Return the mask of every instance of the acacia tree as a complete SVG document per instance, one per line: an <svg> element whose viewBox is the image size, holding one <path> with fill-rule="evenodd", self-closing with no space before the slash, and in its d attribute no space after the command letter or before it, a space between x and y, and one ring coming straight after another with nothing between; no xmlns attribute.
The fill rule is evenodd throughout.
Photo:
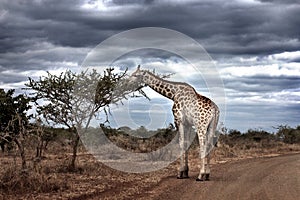
<svg viewBox="0 0 300 200"><path fill-rule="evenodd" d="M28 133L29 119L31 116L26 115L27 112L31 107L29 103L31 99L25 95L21 94L13 97L15 90L9 90L5 93L4 89L0 89L0 136L1 136L0 140L2 140L2 144L6 142L14 141L17 145L19 150L22 161L22 169L25 169L26 167L25 151L24 144L25 139ZM4 144L3 147L4 149Z"/></svg>
<svg viewBox="0 0 300 200"><path fill-rule="evenodd" d="M29 77L29 83L24 85L35 91L30 95L33 95L33 99L36 107L37 114L44 118L49 125L62 125L68 128L69 131L75 136L77 135L76 130L76 125L72 117L73 108L72 103L72 94L74 89L75 79L75 74L68 70L67 71L58 75L54 75L48 72L47 71L47 76L40 77L39 80L34 80ZM73 165L72 162L70 165L74 170L75 166L75 160Z"/></svg>
<svg viewBox="0 0 300 200"><path fill-rule="evenodd" d="M107 109L111 103L116 103L124 98L137 89L133 87L125 80L126 71L122 73L114 73L114 68L108 68L101 74L94 70L90 71L86 71L76 74L68 70L58 75L53 75L48 72L46 76L40 77L39 80L34 80L30 77L26 86L33 91L34 101L37 107L37 113L42 116L50 124L59 124L68 127L74 136L72 141L73 149L73 155L69 166L71 170L75 170L75 164L80 136L82 129L87 129L91 121L96 115L98 112L103 111L107 114ZM116 89L121 87L122 89Z"/></svg>

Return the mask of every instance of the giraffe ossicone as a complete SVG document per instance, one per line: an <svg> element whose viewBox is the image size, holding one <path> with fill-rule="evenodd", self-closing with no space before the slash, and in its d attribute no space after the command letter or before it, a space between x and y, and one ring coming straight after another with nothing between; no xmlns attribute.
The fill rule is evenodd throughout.
<svg viewBox="0 0 300 200"><path fill-rule="evenodd" d="M219 118L219 108L213 101L206 97L201 95L190 85L186 83L169 81L163 79L151 72L146 70L141 70L139 65L136 70L130 77L130 81L148 86L158 93L173 101L173 106L172 110L174 117L175 126L179 133L179 143L181 151L180 161L180 165L177 178L181 179L190 177L188 175L189 168L188 165L188 152L190 136L192 127L194 127L199 139L200 151L200 171L197 181L209 180L210 170L209 164L210 160L210 151L213 147L213 140L216 131Z"/></svg>

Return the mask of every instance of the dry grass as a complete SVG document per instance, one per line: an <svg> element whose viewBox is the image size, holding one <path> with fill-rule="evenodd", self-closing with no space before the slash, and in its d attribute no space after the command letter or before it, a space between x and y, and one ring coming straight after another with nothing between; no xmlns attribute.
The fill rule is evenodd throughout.
<svg viewBox="0 0 300 200"><path fill-rule="evenodd" d="M60 190L68 189L68 185L65 181L60 179L52 173L51 175L41 172L37 172L30 170L17 170L13 168L6 168L1 174L1 181L0 186L2 191L5 191L6 194L13 194L20 193L18 194L30 193L33 191L37 193L41 193L56 192Z"/></svg>
<svg viewBox="0 0 300 200"><path fill-rule="evenodd" d="M178 161L163 169L151 173L135 174L126 173L114 170L104 165L96 160L80 146L77 162L77 167L75 171L72 171L68 168L71 155L71 147L53 143L45 153L45 157L40 160L34 159L34 149L27 148L27 170L21 170L20 160L15 155L0 154L0 161L1 165L0 172L0 199L85 199L89 198L94 199L129 199L138 196L142 193L153 187L163 179L169 176L175 177L177 173ZM271 143L264 141L250 143L246 142L237 143L233 147L222 143L212 152L212 164L234 160L247 158L281 154L295 152L300 152L300 145L293 145L285 144L281 142ZM152 145L156 141L153 139L148 142L146 141L139 141L135 147L134 152L147 152L152 149ZM198 170L198 147L193 147L190 152L190 160L191 170ZM125 145L127 138L120 138L123 140L113 139L121 146ZM157 144L165 144L165 142L156 143L154 150L158 148Z"/></svg>
<svg viewBox="0 0 300 200"><path fill-rule="evenodd" d="M274 156L283 154L294 153L299 153L300 151L300 145L298 144L286 144L281 142L277 142L271 145L265 145L263 141L259 143L245 144L238 144L232 147L228 145L224 144L219 144L217 148L215 148L212 154L213 154L213 160L218 163L219 162L226 162L232 160L236 160L250 158L269 156Z"/></svg>
<svg viewBox="0 0 300 200"><path fill-rule="evenodd" d="M19 158L14 158L14 156L0 155L1 168L0 171L0 199L82 199L93 198L100 199L97 197L113 199L126 199L138 195L144 190L149 187L153 187L168 173L176 172L170 168L163 169L158 172L139 174L133 174L117 171L110 168L97 161L90 155L82 151L78 156L77 163L77 167L75 171L70 171L68 167L69 161L70 153L47 154L44 159L37 163L28 157L27 163L28 169L22 171Z"/></svg>

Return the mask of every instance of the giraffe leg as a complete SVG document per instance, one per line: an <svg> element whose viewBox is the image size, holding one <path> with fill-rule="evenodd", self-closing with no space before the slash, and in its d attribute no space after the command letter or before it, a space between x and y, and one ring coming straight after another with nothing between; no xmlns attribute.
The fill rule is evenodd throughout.
<svg viewBox="0 0 300 200"><path fill-rule="evenodd" d="M202 175L202 178L205 180L209 180L210 170L210 152L212 149L212 141L213 143L212 138L213 138L211 134L211 130L208 130L208 131L205 143L203 149L204 147L205 153L203 156L206 156L203 158L204 162L204 175Z"/></svg>
<svg viewBox="0 0 300 200"><path fill-rule="evenodd" d="M202 135L199 138L199 142L200 150L199 154L200 160L200 170L198 178L197 177L196 181L204 181L205 169L205 165L204 152L205 154L204 149L204 139Z"/></svg>
<svg viewBox="0 0 300 200"><path fill-rule="evenodd" d="M206 151L205 140L203 135L201 134L199 134L198 137L199 137L200 153L200 170L198 178L197 177L196 181L205 181L209 180L210 169L209 168L209 158Z"/></svg>
<svg viewBox="0 0 300 200"><path fill-rule="evenodd" d="M177 179L182 179L189 178L188 173L189 170L187 162L185 162L186 159L187 161L187 153L183 153L186 155L182 156L183 158L181 158L181 163L182 161L182 159L184 159L184 164L180 166L178 174Z"/></svg>
<svg viewBox="0 0 300 200"><path fill-rule="evenodd" d="M180 179L189 178L188 173L189 170L188 165L188 153L186 147L186 143L184 135L184 128L182 124L180 124L178 128L179 128L179 142L181 153L180 151L181 155L180 162L180 166L177 178Z"/></svg>
<svg viewBox="0 0 300 200"><path fill-rule="evenodd" d="M204 145L205 150L204 167L204 175L202 175L202 180L204 177L204 180L209 180L210 170L210 164L211 152L213 149L215 144L214 143L215 132L217 127L218 119L218 115L215 116L214 115L210 124L209 124L206 136L206 140Z"/></svg>
<svg viewBox="0 0 300 200"><path fill-rule="evenodd" d="M184 153L184 165L183 174L183 178L189 178L188 173L189 169L188 164L188 153L187 149Z"/></svg>
<svg viewBox="0 0 300 200"><path fill-rule="evenodd" d="M205 158L205 173L204 177L205 181L208 181L209 180L210 172L210 154L208 153Z"/></svg>

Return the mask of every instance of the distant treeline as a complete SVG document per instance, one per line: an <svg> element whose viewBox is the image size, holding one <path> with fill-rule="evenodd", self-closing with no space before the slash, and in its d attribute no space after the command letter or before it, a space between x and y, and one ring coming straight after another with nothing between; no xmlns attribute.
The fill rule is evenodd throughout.
<svg viewBox="0 0 300 200"><path fill-rule="evenodd" d="M278 141L283 142L289 144L293 144L300 143L300 125L294 128L291 127L286 125L282 125L275 128L277 131L274 133L270 133L266 131L262 130L254 129L249 129L247 132L243 133L237 130L233 129L225 132L228 134L224 134L220 139L227 143L230 143L230 141L239 141L243 140L250 141L258 142L265 141Z"/></svg>
<svg viewBox="0 0 300 200"><path fill-rule="evenodd" d="M277 132L271 133L264 130L254 129L250 129L245 132L240 132L239 130L231 129L225 129L222 134L219 134L222 140L226 139L234 141L239 140L246 140L250 141L259 142L263 140L270 140L279 141L290 144L300 143L300 125L294 128L286 125L282 125L275 128ZM139 138L147 138L150 136L154 137L170 139L174 137L177 133L174 127L171 124L168 128L164 128L155 130L147 130L143 125L137 129L132 129L128 127L112 128L111 127L102 125L101 127L105 134L110 137L112 136L116 136L121 134L126 136L127 135L133 136Z"/></svg>
<svg viewBox="0 0 300 200"><path fill-rule="evenodd" d="M117 145L123 148L127 149L136 150L140 152L147 151L147 152L155 150L162 146L163 146L170 142L176 136L177 132L171 124L168 128L164 128L155 130L147 130L143 125L137 129L130 129L129 127L113 128L106 126L101 126L102 129L107 137ZM217 134L218 138L218 144L224 144L230 147L239 146L248 146L250 148L260 142L261 147L271 147L279 143L294 144L300 144L300 125L294 128L286 125L282 125L275 128L277 132L271 133L263 130L255 129L250 129L243 133L237 130L231 129L225 129L223 133ZM198 139L196 136L192 146L192 148L198 145ZM142 144L146 144L147 147L141 149Z"/></svg>
<svg viewBox="0 0 300 200"><path fill-rule="evenodd" d="M149 130L142 126L136 129L132 129L126 126L118 128L114 128L101 124L99 128L91 128L94 132L103 131L107 138L116 145L127 150L138 152L151 152L167 144L176 137L177 133L175 127L170 124L170 126L166 128L162 128L155 130ZM278 126L275 133L271 133L263 130L251 129L243 133L237 130L231 129L225 129L223 133L218 135L218 144L224 144L230 147L239 146L243 145L249 148L258 143L262 144L262 147L270 147L279 142L289 144L300 144L300 125L294 128L286 125L284 126ZM71 144L72 133L68 129L62 128L45 127L41 138L44 142L45 147L51 146L51 143L56 142L64 144ZM198 139L196 136L191 148L198 146ZM0 144L7 142L0 139Z"/></svg>
<svg viewBox="0 0 300 200"><path fill-rule="evenodd" d="M300 143L300 125L294 128L287 125L282 125L275 128L275 132L271 133L264 130L256 129L250 129L246 132L242 132L238 130L232 129L225 129L222 134L217 134L219 137L219 142L225 143L231 146L237 142L262 142L271 141L281 142L289 144L293 144ZM169 142L176 136L177 132L175 128L172 124L166 128L162 128L155 130L149 130L142 126L136 129L132 129L126 126L118 128L114 128L100 124L101 129L108 138L112 140L117 140L118 137L127 138L131 144L135 142L140 141L152 140L154 139L164 144ZM198 144L197 138L196 136L194 143ZM60 132L59 130L55 132Z"/></svg>

